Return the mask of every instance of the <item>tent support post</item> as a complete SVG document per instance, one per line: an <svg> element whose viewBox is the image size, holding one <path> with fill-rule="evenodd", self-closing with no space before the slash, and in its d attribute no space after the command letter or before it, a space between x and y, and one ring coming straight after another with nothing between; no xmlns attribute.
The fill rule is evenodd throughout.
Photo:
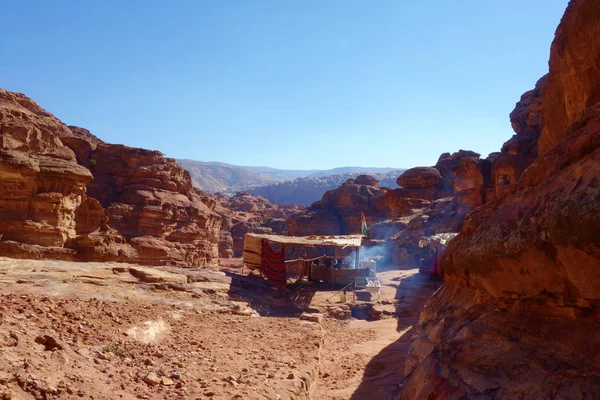
<svg viewBox="0 0 600 400"><path fill-rule="evenodd" d="M358 247L356 251L355 263L354 268L354 279L353 301L356 301L356 284L357 274L359 263L360 247Z"/></svg>

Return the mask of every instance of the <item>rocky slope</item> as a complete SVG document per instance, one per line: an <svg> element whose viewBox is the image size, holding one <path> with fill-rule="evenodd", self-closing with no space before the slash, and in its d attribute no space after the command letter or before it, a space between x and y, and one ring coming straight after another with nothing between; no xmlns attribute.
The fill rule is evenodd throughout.
<svg viewBox="0 0 600 400"><path fill-rule="evenodd" d="M465 398L526 399L592 399L600 397L600 340L597 333L600 328L600 186L600 43L596 38L600 28L600 8L595 0L571 1L562 20L551 48L550 71L533 92L524 95L512 118L517 136L527 134L527 151L520 151L518 146L504 146L514 149L508 155L535 158L516 183L509 185L490 202L468 215L458 237L451 244L443 261L448 283L434 296L422 315L418 332L406 365L406 377L400 398L459 399Z"/></svg>
<svg viewBox="0 0 600 400"><path fill-rule="evenodd" d="M193 188L189 174L172 159L165 158L158 152L104 143L85 129L67 126L24 95L0 90L0 240L0 254L20 258L52 258L70 260L103 260L130 261L147 264L214 265L217 261L221 218L213 210L217 203Z"/></svg>
<svg viewBox="0 0 600 400"><path fill-rule="evenodd" d="M251 187L260 186L282 181L284 179L278 179L271 176L250 170L246 168L223 163L211 162L203 162L194 160L180 159L176 161L191 174L192 181L194 186L210 193L228 193L233 192Z"/></svg>

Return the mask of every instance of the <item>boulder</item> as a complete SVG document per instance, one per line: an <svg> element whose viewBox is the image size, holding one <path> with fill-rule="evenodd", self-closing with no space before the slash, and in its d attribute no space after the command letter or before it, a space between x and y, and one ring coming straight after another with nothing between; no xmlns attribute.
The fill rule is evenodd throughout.
<svg viewBox="0 0 600 400"><path fill-rule="evenodd" d="M379 180L369 175L360 175L355 178L354 179L354 183L358 185L378 186Z"/></svg>
<svg viewBox="0 0 600 400"><path fill-rule="evenodd" d="M397 184L406 189L423 189L432 187L438 184L442 180L442 176L439 171L439 170L433 167L417 167L406 170L398 179Z"/></svg>
<svg viewBox="0 0 600 400"><path fill-rule="evenodd" d="M288 219L289 230L290 234L299 236L353 234L361 233L361 211L365 216L369 224L385 216L385 209L380 205L379 200L389 189L377 187L377 180L362 176L357 184L356 179L349 179L337 189L326 192L321 201L313 203L310 207Z"/></svg>

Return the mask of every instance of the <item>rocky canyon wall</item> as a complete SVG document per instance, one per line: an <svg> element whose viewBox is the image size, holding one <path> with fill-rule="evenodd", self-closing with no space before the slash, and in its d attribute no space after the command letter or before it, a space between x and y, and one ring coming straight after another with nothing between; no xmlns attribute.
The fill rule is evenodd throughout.
<svg viewBox="0 0 600 400"><path fill-rule="evenodd" d="M128 261L151 265L171 264L193 266L207 266L217 264L221 217L214 210L217 204L215 200L192 188L189 174L172 159L163 157L159 152L104 143L85 129L67 126L32 100L21 94L0 90L0 255L23 258L50 258L87 261Z"/></svg>
<svg viewBox="0 0 600 400"><path fill-rule="evenodd" d="M524 171L517 181L508 185L489 202L467 215L458 237L450 243L443 263L448 282L434 296L422 313L418 330L406 364L406 377L400 399L453 399L474 398L511 399L591 399L600 398L600 270L600 44L600 8L595 0L571 0L558 29L551 50L549 74L539 82L535 90L524 95L510 118L517 135L503 147L504 154L523 157ZM518 142L527 144L524 150Z"/></svg>
<svg viewBox="0 0 600 400"><path fill-rule="evenodd" d="M432 257L431 249L419 247L419 242L421 238L443 233L456 233L461 229L464 218L473 210L501 196L515 186L522 173L535 157L537 136L539 136L539 110L545 82L541 80L537 88L524 96L512 114L517 134L503 146L500 152L492 154L483 160L477 152L463 150L441 155L436 165L429 167L416 167L405 171L397 180L400 189L381 188L376 179L365 175L348 180L337 189L326 192L321 201L313 203L310 207L288 219L290 233L294 235L324 235L357 234L361 232L361 212L365 215L369 228L367 234L370 246L378 247L382 262L397 268L416 268L419 264L419 259Z"/></svg>

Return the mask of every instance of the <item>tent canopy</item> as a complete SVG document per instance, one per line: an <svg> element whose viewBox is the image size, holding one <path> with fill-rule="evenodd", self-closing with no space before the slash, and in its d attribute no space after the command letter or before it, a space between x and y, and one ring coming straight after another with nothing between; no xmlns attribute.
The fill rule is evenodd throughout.
<svg viewBox="0 0 600 400"><path fill-rule="evenodd" d="M361 246L363 235L351 235L329 236L315 236L317 235L303 237L261 234L247 233L246 238L250 236L259 239L265 239L271 242L283 244L305 246L323 246L346 247L351 247L356 248Z"/></svg>
<svg viewBox="0 0 600 400"><path fill-rule="evenodd" d="M362 241L362 235L325 236L310 236L302 237L246 233L244 243L244 247L243 258L245 265L252 269L256 268L260 268L262 264L263 254L262 244L263 240L273 243L278 243L283 245L300 246L314 246L335 247L341 249L356 249L360 248Z"/></svg>

